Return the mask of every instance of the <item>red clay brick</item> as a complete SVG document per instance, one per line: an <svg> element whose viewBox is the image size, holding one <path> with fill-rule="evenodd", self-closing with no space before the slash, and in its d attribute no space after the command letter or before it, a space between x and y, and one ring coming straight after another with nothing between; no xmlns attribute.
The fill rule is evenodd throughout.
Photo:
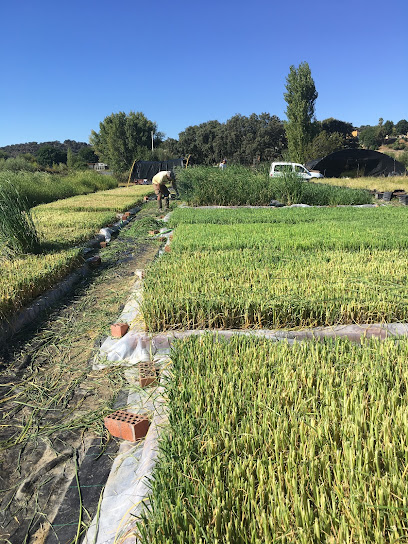
<svg viewBox="0 0 408 544"><path fill-rule="evenodd" d="M156 368L153 362L148 361L146 362L141 362L138 364L139 374L139 382L141 387L146 387L157 382L157 373Z"/></svg>
<svg viewBox="0 0 408 544"><path fill-rule="evenodd" d="M126 323L115 323L111 325L111 336L112 336L116 338L120 338L124 336L128 330L130 326Z"/></svg>
<svg viewBox="0 0 408 544"><path fill-rule="evenodd" d="M104 418L104 422L105 426L111 435L131 442L135 442L140 439L146 436L150 423L147 417L141 414L132 414L123 410L119 410Z"/></svg>

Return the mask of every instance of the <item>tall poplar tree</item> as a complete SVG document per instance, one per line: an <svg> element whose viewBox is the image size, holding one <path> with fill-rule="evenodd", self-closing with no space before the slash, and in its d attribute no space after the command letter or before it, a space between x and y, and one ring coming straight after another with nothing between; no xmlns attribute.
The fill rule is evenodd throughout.
<svg viewBox="0 0 408 544"><path fill-rule="evenodd" d="M313 123L315 119L315 102L318 96L308 63L303 61L297 69L292 65L289 73L286 79L286 93L284 93L284 98L287 103L285 129L288 145L288 150L292 161L302 163L305 161L308 155L308 148L314 136Z"/></svg>

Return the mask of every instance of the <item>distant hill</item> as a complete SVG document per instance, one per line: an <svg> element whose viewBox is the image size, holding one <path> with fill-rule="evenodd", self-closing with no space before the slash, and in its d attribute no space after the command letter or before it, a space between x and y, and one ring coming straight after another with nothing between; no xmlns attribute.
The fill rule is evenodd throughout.
<svg viewBox="0 0 408 544"><path fill-rule="evenodd" d="M15 157L21 154L25 154L30 153L35 155L40 148L46 145L54 147L58 149L66 152L70 147L73 153L77 153L81 148L86 147L91 147L90 145L84 142L79 142L72 140L66 140L62 143L59 141L53 141L37 143L38 142L30 142L26 143L16 144L0 147L0 150L4 151L11 157Z"/></svg>

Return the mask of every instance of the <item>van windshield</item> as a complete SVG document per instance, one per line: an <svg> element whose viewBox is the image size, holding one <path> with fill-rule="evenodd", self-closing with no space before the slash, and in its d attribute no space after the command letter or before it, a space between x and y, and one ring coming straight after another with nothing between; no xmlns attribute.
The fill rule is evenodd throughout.
<svg viewBox="0 0 408 544"><path fill-rule="evenodd" d="M285 173L292 172L292 165L286 164L280 164L276 165L275 166L274 171L276 172L280 172Z"/></svg>
<svg viewBox="0 0 408 544"><path fill-rule="evenodd" d="M295 165L295 172L298 173L309 173L303 166L299 165Z"/></svg>

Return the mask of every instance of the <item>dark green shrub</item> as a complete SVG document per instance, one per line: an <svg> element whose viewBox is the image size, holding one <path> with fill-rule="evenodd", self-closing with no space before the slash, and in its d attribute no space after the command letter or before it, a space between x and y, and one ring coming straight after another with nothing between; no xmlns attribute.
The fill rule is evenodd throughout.
<svg viewBox="0 0 408 544"><path fill-rule="evenodd" d="M37 166L32 162L28 161L21 157L15 157L17 158L0 159L0 171L5 171L20 172L18 171L34 172L37 170Z"/></svg>

